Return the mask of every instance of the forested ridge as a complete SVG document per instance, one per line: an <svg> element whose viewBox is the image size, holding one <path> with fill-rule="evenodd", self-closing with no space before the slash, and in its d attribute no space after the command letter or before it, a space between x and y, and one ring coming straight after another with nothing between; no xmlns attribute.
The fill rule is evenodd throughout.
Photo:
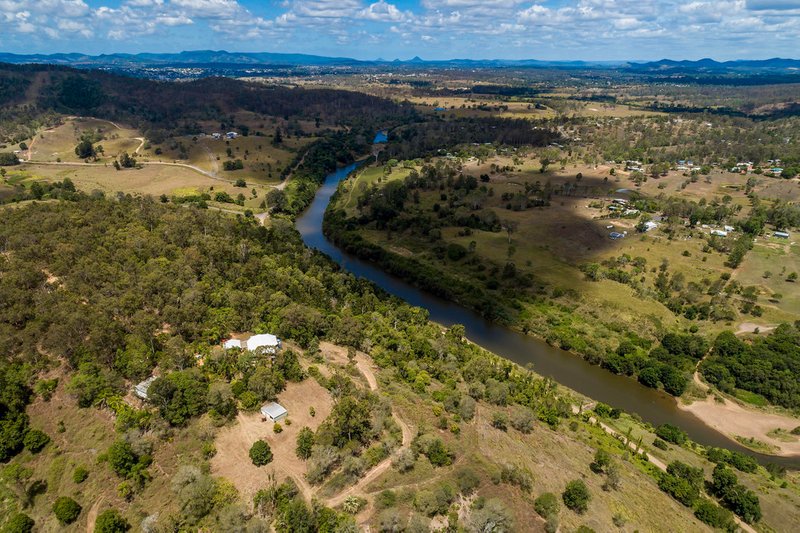
<svg viewBox="0 0 800 533"><path fill-rule="evenodd" d="M466 341L460 326L444 334L421 309L406 305L364 281L342 272L325 256L306 249L290 222L277 219L267 228L245 217L232 218L219 212L161 204L149 198L106 199L78 194L70 200L32 204L5 212L0 236L0 343L5 348L0 368L0 430L3 434L0 461L9 461L25 447L45 446L50 437L30 425L24 407L36 394L48 394L56 385L50 380L36 380L39 373L65 364L67 389L82 408L107 407L114 411L120 438L103 456L122 483L118 489L128 500L135 498L152 480L150 451L153 442L143 437L166 424L179 428L205 412L224 423L241 410L253 410L282 391L288 381L307 379L292 350L284 350L272 363L248 354L236 359L211 349L232 331L271 331L313 352L321 339L368 351L378 366L395 369L396 377L421 392L433 379L448 385L433 395L449 411L470 420L478 398L500 405L519 404L552 428L571 415L570 402L550 380L540 379ZM369 393L359 392L345 374L329 378L308 371L338 399L329 419L308 439L309 482L321 483L341 464L358 463L364 469L386 457L397 446L398 430L388 417L389 406ZM327 530L324 523L345 524L346 517L318 506L309 511L291 482L274 489L283 495L265 507L267 494L260 490L255 507L278 521L307 520L310 530ZM436 464L450 464L454 455L438 438L420 433L413 450ZM160 376L150 387L151 408L137 409L121 400L132 385L157 369ZM170 524L196 524L212 511L213 503L188 505ZM199 470L185 467L172 482L194 487L209 482ZM259 462L272 460L268 449L258 451ZM194 365L198 355L206 361L201 368Z"/></svg>
<svg viewBox="0 0 800 533"><path fill-rule="evenodd" d="M50 65L14 65L0 64L0 78L4 80L0 86L0 139L12 143L30 137L39 126L56 122L59 115L78 114L127 123L143 131L149 140L157 144L169 136L201 133L198 121L215 120L226 128L238 128L234 114L240 111L247 111L261 115L323 122L328 125L338 125L374 133L377 128L395 125L416 119L414 107L358 92L332 89L287 88L226 78L209 78L183 83L160 82L98 71L88 71ZM26 94L26 90L37 78L41 84L35 94Z"/></svg>
<svg viewBox="0 0 800 533"><path fill-rule="evenodd" d="M97 405L125 392L127 384L148 376L157 365L165 373L183 371L194 364L194 354L210 354L210 347L233 331L270 331L306 347L324 340L369 350L380 366L394 365L412 383L421 371L444 382L452 378L483 382L491 377L506 382L507 394L537 410L541 418L553 424L569 413L568 402L556 395L552 384L513 371L513 366L464 341L458 328L444 339L422 310L410 307L376 289L372 284L343 273L323 255L307 250L289 222L277 220L268 229L245 217L232 218L219 212L162 205L148 198L127 198L117 201L79 196L73 201L37 204L7 211L0 233L0 343L4 348L3 431L19 434L20 439L4 439L6 459L21 449L25 414L18 416L30 396L37 372L65 360L71 373L72 389L82 406ZM162 410L168 421L178 424L208 408L203 400L196 406ZM206 375L200 382L236 376L236 371L212 360L202 368ZM456 357L457 366L439 356L442 350ZM280 375L293 376L289 359ZM265 399L280 388L274 387L256 399Z"/></svg>

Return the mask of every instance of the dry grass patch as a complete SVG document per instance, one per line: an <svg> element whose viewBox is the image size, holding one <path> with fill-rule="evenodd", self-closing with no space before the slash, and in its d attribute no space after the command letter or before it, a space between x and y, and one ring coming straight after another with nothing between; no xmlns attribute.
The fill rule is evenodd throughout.
<svg viewBox="0 0 800 533"><path fill-rule="evenodd" d="M217 453L211 460L212 474L226 478L232 482L248 502L255 492L266 485L270 473L274 473L277 480L289 477L294 480L309 500L312 491L305 479L306 463L297 457L295 451L297 434L305 425L315 431L329 415L333 405L329 392L312 379L307 379L300 383L289 383L284 391L279 395L278 402L288 410L291 426L282 421L283 432L275 434L272 423L263 421L260 413L240 413L232 424L219 430L215 443ZM272 462L264 467L254 466L249 456L249 450L253 443L261 438L270 444L274 457ZM309 411L312 406L315 410L315 416L311 417Z"/></svg>

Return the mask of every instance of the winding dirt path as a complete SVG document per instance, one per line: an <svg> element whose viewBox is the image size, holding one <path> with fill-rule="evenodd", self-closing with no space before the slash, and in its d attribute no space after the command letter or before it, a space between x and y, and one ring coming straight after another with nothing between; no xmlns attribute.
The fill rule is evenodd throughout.
<svg viewBox="0 0 800 533"><path fill-rule="evenodd" d="M385 472L391 467L392 457L389 456L363 475L361 479L355 484L336 495L325 500L325 504L331 507L335 507L343 503L347 497L363 491L366 486ZM378 383L370 361L365 354L357 353L355 360L355 366L365 378L370 389L374 392L378 392ZM413 437L413 432L410 426L398 415L397 411L393 409L392 416L401 429L402 435L402 441L401 450L409 448ZM329 352L340 356L335 359L341 362L341 355L336 346L328 344Z"/></svg>
<svg viewBox="0 0 800 533"><path fill-rule="evenodd" d="M94 532L96 520L98 516L100 507L104 501L104 497L101 496L99 499L97 499L90 509L87 515L87 525L86 529L87 533L92 533Z"/></svg>

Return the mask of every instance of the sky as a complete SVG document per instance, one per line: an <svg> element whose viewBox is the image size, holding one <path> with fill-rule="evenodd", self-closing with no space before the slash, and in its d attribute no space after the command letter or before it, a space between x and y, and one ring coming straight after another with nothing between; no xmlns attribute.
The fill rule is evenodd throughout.
<svg viewBox="0 0 800 533"><path fill-rule="evenodd" d="M231 51L304 53L361 59L407 59L417 56L428 59L472 58L477 59L614 60L694 59L709 57L720 60L800 56L800 0L544 0L72 0L0 0L0 52L31 53L77 52L91 54L126 52L172 52L210 49Z"/></svg>

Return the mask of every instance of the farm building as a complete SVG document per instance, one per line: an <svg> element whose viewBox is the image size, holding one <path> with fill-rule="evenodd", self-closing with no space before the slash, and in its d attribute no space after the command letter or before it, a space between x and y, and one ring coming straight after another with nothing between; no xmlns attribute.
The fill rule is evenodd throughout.
<svg viewBox="0 0 800 533"><path fill-rule="evenodd" d="M262 406L260 411L263 416L267 419L273 422L278 422L284 419L288 416L288 411L284 407L279 404L275 402L271 402Z"/></svg>
<svg viewBox="0 0 800 533"><path fill-rule="evenodd" d="M136 396L144 400L148 400L148 391L151 385L157 378L156 376L152 376L141 382L134 387L134 392Z"/></svg>
<svg viewBox="0 0 800 533"><path fill-rule="evenodd" d="M237 348L237 349L241 349L242 348L242 344L241 340L237 339L229 339L223 342L223 348L227 350Z"/></svg>
<svg viewBox="0 0 800 533"><path fill-rule="evenodd" d="M772 235L775 237L786 239L788 239L790 236L791 235L787 232L783 231L777 231Z"/></svg>
<svg viewBox="0 0 800 533"><path fill-rule="evenodd" d="M234 132L227 132L226 135L227 139L235 139L238 137L238 133Z"/></svg>
<svg viewBox="0 0 800 533"><path fill-rule="evenodd" d="M609 237L613 240L615 240L623 238L625 235L621 233L617 232L611 232L609 235Z"/></svg>
<svg viewBox="0 0 800 533"><path fill-rule="evenodd" d="M651 221L647 221L644 225L644 232L648 232L658 227L658 223Z"/></svg>
<svg viewBox="0 0 800 533"><path fill-rule="evenodd" d="M711 231L711 235L716 236L725 237L729 234L727 233L729 232L721 230L717 229L715 229Z"/></svg>
<svg viewBox="0 0 800 533"><path fill-rule="evenodd" d="M281 341L275 335L269 334L258 334L260 335L255 335L249 338L246 343L247 350L254 351L258 349L262 349L268 353L275 353L281 348Z"/></svg>

